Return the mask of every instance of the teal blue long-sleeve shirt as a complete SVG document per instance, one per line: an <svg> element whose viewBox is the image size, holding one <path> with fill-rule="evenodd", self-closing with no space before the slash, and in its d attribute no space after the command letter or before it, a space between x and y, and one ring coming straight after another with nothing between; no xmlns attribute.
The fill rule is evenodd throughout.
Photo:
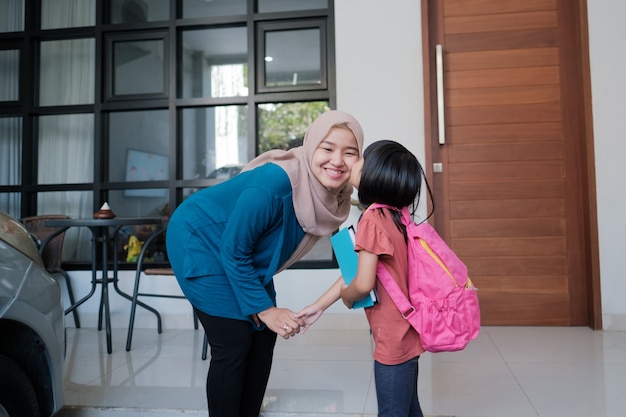
<svg viewBox="0 0 626 417"><path fill-rule="evenodd" d="M241 173L225 182L192 194L175 210L169 222L167 233L167 249L170 262L182 291L193 306L209 315L246 320L251 316L276 304L273 282L273 275L292 255L305 234L296 218L292 198L292 187L285 171L277 165L269 163L252 170Z"/></svg>

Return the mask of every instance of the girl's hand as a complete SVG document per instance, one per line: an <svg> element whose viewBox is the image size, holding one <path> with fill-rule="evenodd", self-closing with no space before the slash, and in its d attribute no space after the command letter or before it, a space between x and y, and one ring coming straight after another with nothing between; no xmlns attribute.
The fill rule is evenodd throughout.
<svg viewBox="0 0 626 417"><path fill-rule="evenodd" d="M296 317L303 320L304 324L301 328L301 333L304 334L308 329L310 327L320 318L324 310L315 304L313 304L303 308L301 311L296 314Z"/></svg>
<svg viewBox="0 0 626 417"><path fill-rule="evenodd" d="M299 333L304 322L301 318L298 318L294 312L288 309L282 308L272 307L257 314L258 318L270 329L285 339L292 337Z"/></svg>
<svg viewBox="0 0 626 417"><path fill-rule="evenodd" d="M342 277L339 277L333 285L314 303L306 307L296 314L296 317L302 321L302 333L303 333L318 320L325 310L339 299L340 295L340 289L344 282Z"/></svg>

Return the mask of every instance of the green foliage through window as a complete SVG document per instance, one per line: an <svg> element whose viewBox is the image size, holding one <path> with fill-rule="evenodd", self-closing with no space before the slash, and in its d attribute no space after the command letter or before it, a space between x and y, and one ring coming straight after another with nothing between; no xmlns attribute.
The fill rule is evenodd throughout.
<svg viewBox="0 0 626 417"><path fill-rule="evenodd" d="M293 147L301 145L306 130L311 123L321 114L331 109L326 101L314 102L276 103L259 104L258 108L258 121L259 131L258 136L259 140L258 149L258 154L274 149L289 149Z"/></svg>

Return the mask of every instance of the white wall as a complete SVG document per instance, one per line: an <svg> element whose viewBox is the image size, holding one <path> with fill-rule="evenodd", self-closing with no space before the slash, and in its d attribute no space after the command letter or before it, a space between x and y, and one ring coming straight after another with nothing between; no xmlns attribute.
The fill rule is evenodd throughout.
<svg viewBox="0 0 626 417"><path fill-rule="evenodd" d="M381 6L381 2L370 0L335 0L336 22L337 98L338 108L353 113L363 125L367 143L384 138L397 140L416 153L420 161L424 161L423 85L420 2L412 0L391 0ZM596 169L603 321L606 330L626 330L626 277L621 262L626 253L626 165L623 161L626 157L626 50L621 44L626 37L626 26L622 21L626 13L626 3L622 0L588 1ZM293 276L295 281L300 281L291 270L286 272L279 282ZM296 287L289 292L297 293ZM306 290L314 292L312 286Z"/></svg>
<svg viewBox="0 0 626 417"><path fill-rule="evenodd" d="M411 0L393 0L383 3L372 0L335 0L336 32L337 98L338 108L354 115L363 125L367 144L379 139L394 139L405 145L424 161L423 85L420 1ZM594 115L594 124L603 312L605 329L626 330L626 277L619 263L626 253L626 165L622 162L626 153L626 106L623 99L626 95L626 81L623 76L626 65L626 51L621 44L626 37L626 27L621 21L626 14L626 4L621 0L588 1ZM339 276L337 270L288 270L276 277L279 304L296 310L313 301ZM164 313L164 327L192 327L191 310L184 300L155 300ZM349 311L340 303L336 303L317 325L324 326L366 326L362 311ZM113 327L125 327L128 319L129 302L112 295ZM94 326L97 301L92 300L80 310L86 326ZM155 327L153 317L140 310L138 317L138 326ZM159 287L177 288L172 278L155 278ZM122 287L130 289L131 275L124 273ZM89 281L87 274L73 273L84 285ZM68 325L73 324L68 316Z"/></svg>
<svg viewBox="0 0 626 417"><path fill-rule="evenodd" d="M373 0L335 0L335 19L337 90L337 109L351 113L359 120L364 130L366 147L371 142L382 139L391 139L402 143L417 156L420 161L424 161L423 89L420 2L412 0L393 0L383 4ZM280 303L294 309L298 309L312 301L338 278L338 271L309 271L287 270L276 278ZM362 311L348 311L342 303L338 302L328 310L321 325L334 325L347 314L357 314L363 325L367 325ZM357 210L346 223L356 223Z"/></svg>
<svg viewBox="0 0 626 417"><path fill-rule="evenodd" d="M626 77L626 50L623 45L623 41L626 37L626 27L623 23L623 19L626 14L626 3L622 0L588 0L588 12L593 108L599 238L603 320L605 329L626 330L626 274L622 263L626 253L626 165L624 161L626 154Z"/></svg>

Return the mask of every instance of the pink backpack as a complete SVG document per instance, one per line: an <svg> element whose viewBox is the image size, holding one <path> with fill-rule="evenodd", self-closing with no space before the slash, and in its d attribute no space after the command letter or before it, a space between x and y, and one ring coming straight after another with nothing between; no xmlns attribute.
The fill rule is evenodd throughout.
<svg viewBox="0 0 626 417"><path fill-rule="evenodd" d="M467 268L439 235L431 225L425 222L417 224L411 220L408 207L402 208L402 223L406 226L408 241L408 280L409 300L405 295L382 263L378 263L377 276L403 316L419 333L423 347L428 351L433 352L455 351L464 349L470 341L478 336L480 328L480 312L477 291L468 276ZM393 209L393 207L381 204L372 204L369 209L386 207Z"/></svg>

